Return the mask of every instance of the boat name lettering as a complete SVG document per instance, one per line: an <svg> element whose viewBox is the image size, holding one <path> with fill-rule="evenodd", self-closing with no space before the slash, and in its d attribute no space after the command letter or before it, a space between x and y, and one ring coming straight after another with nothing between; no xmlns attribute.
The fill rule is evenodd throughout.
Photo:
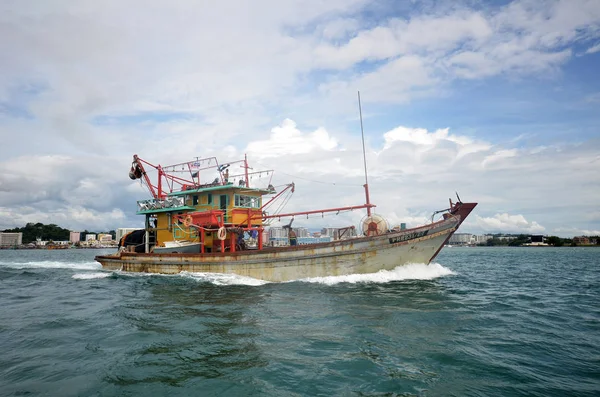
<svg viewBox="0 0 600 397"><path fill-rule="evenodd" d="M425 231L416 232L405 234L391 238L389 240L390 244L406 241L426 236L427 235L429 230L425 230Z"/></svg>

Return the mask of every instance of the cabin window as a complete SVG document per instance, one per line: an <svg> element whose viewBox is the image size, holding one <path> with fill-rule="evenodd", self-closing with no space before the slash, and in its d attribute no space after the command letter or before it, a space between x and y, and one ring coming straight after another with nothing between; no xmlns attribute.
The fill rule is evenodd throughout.
<svg viewBox="0 0 600 397"><path fill-rule="evenodd" d="M261 207L261 199L262 198L253 196L241 195L236 194L235 197L235 206L237 207L250 208L255 208L257 209Z"/></svg>
<svg viewBox="0 0 600 397"><path fill-rule="evenodd" d="M194 195L193 198L193 200L192 201L194 206L198 205L198 195Z"/></svg>
<svg viewBox="0 0 600 397"><path fill-rule="evenodd" d="M212 204L212 195L213 194L209 193L208 192L207 199L209 205Z"/></svg>

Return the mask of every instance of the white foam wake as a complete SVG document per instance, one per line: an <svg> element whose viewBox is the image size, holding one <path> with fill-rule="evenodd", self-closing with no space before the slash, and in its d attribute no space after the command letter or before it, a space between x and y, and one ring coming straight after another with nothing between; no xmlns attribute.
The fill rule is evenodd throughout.
<svg viewBox="0 0 600 397"><path fill-rule="evenodd" d="M437 263L428 264L410 264L399 266L392 270L381 270L375 273L365 274L354 274L342 276L334 276L309 278L296 281L326 284L327 285L333 285L341 283L386 283L394 281L409 280L429 280L449 275L456 274L449 269Z"/></svg>
<svg viewBox="0 0 600 397"><path fill-rule="evenodd" d="M75 262L45 261L32 261L34 262L10 263L1 263L0 266L4 266L15 269L26 269L30 268L35 269L41 269L45 268L52 269L58 269L62 268L66 269L85 270L94 270L101 269L101 265L97 262L94 261L90 262Z"/></svg>
<svg viewBox="0 0 600 397"><path fill-rule="evenodd" d="M309 278L289 281L292 282L301 282L318 283L328 285L333 285L343 283L386 283L394 281L411 280L429 280L449 275L456 274L449 269L437 263L432 263L428 265L424 264L411 264L399 266L392 270L382 270L378 272L369 274L354 274L342 276L333 276ZM217 285L240 285L257 286L269 284L269 281L243 276L232 274L217 273L183 272L176 274L140 273L116 271L118 274L130 277L182 277L201 282L207 282ZM96 272L92 273L79 273L72 276L75 279L91 279L106 278L111 276L112 272Z"/></svg>
<svg viewBox="0 0 600 397"><path fill-rule="evenodd" d="M104 273L99 272L95 272L93 273L78 273L73 275L72 278L75 279L81 279L85 280L92 279L98 279L110 277L112 273L108 272L102 272Z"/></svg>
<svg viewBox="0 0 600 397"><path fill-rule="evenodd" d="M198 281L209 282L216 285L242 285L257 286L266 284L270 283L267 281L253 278L249 277L232 274L216 273L198 273L182 272L178 274L184 277L193 279Z"/></svg>

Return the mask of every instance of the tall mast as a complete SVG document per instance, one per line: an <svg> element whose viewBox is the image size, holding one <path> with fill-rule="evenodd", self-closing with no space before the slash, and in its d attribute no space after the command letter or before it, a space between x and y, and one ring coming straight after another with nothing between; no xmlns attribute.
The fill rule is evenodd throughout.
<svg viewBox="0 0 600 397"><path fill-rule="evenodd" d="M361 130L362 142L363 156L364 168L365 178L365 182L364 186L366 199L367 209L367 215L371 217L370 196L369 198L368 179L367 172L366 153L365 148L364 133L362 115L360 93L358 90L358 100L360 120Z"/></svg>
<svg viewBox="0 0 600 397"><path fill-rule="evenodd" d="M249 187L248 169L247 155L246 153L244 159L245 177L245 181L246 187Z"/></svg>

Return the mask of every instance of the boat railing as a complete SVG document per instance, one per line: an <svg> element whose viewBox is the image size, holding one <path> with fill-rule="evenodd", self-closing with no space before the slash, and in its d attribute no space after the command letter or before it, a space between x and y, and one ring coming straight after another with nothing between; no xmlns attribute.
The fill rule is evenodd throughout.
<svg viewBox="0 0 600 397"><path fill-rule="evenodd" d="M150 199L137 201L138 212L161 209L170 208L176 208L185 206L185 198L181 196L182 197L168 197L161 199Z"/></svg>

